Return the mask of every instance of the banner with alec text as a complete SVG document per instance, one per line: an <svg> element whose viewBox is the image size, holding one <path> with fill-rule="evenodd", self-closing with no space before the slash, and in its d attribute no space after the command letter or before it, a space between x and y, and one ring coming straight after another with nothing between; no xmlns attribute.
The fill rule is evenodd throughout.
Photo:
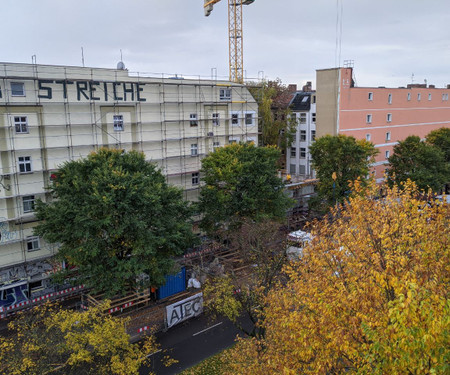
<svg viewBox="0 0 450 375"><path fill-rule="evenodd" d="M173 304L166 306L167 329L179 323L195 316L200 315L203 311L203 293L199 293L194 295L183 300L177 302Z"/></svg>

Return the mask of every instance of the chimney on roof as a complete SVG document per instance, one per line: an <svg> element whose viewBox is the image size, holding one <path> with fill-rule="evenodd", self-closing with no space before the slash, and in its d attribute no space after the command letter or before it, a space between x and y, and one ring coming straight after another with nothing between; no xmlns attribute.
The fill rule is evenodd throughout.
<svg viewBox="0 0 450 375"><path fill-rule="evenodd" d="M436 88L434 87L436 86L431 84L427 87L432 89Z"/></svg>
<svg viewBox="0 0 450 375"><path fill-rule="evenodd" d="M311 92L312 90L312 83L311 81L307 81L306 83L307 84L303 86L302 91L305 92Z"/></svg>
<svg viewBox="0 0 450 375"><path fill-rule="evenodd" d="M288 87L288 92L291 93L295 93L297 90L297 84L289 84Z"/></svg>
<svg viewBox="0 0 450 375"><path fill-rule="evenodd" d="M415 88L427 88L427 84L408 84L407 87L408 89Z"/></svg>

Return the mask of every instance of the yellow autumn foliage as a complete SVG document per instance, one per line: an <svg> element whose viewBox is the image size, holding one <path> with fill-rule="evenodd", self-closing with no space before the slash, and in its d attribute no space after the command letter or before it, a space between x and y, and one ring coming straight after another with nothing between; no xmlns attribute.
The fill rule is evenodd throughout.
<svg viewBox="0 0 450 375"><path fill-rule="evenodd" d="M13 375L72 374L89 374L110 375L137 374L140 367L148 361L147 355L155 351L156 347L154 338L150 337L141 345L130 343L124 324L126 320L104 315L103 312L107 305L103 305L84 312L62 309L53 305L47 304L36 308L29 312L23 313L9 325L12 335L6 338L0 338L0 373Z"/></svg>
<svg viewBox="0 0 450 375"><path fill-rule="evenodd" d="M364 192L356 182L354 188L356 194L346 204L334 210L332 218L315 224L312 231L314 238L299 261L289 265L285 270L289 277L287 282L277 287L268 295L264 321L265 337L240 340L230 355L231 374L450 374L450 205L417 199L418 193L414 185L408 182L402 190L386 188L386 197L376 198L377 187L373 185Z"/></svg>

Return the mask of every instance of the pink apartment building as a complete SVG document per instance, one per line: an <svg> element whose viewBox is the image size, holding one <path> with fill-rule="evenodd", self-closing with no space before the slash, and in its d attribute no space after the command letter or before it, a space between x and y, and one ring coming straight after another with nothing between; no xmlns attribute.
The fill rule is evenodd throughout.
<svg viewBox="0 0 450 375"><path fill-rule="evenodd" d="M394 144L413 134L424 138L430 131L443 127L450 127L450 84L445 88L437 88L433 85L421 84L410 84L405 87L396 88L374 87L355 87L352 77L353 68L333 68L316 71L317 86L316 97L317 95L316 109L317 113L316 126L317 137L328 134L333 135L342 134L371 141L379 151L374 164L375 177L379 183L383 178L388 158L392 153Z"/></svg>

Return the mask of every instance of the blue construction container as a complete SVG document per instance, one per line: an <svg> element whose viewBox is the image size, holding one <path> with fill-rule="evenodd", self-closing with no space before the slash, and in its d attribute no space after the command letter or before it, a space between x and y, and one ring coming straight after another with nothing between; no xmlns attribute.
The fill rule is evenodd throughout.
<svg viewBox="0 0 450 375"><path fill-rule="evenodd" d="M170 275L165 277L166 281L164 285L157 289L157 299L162 299L166 298L183 291L186 290L186 272L185 267L182 267L180 271L175 275Z"/></svg>

